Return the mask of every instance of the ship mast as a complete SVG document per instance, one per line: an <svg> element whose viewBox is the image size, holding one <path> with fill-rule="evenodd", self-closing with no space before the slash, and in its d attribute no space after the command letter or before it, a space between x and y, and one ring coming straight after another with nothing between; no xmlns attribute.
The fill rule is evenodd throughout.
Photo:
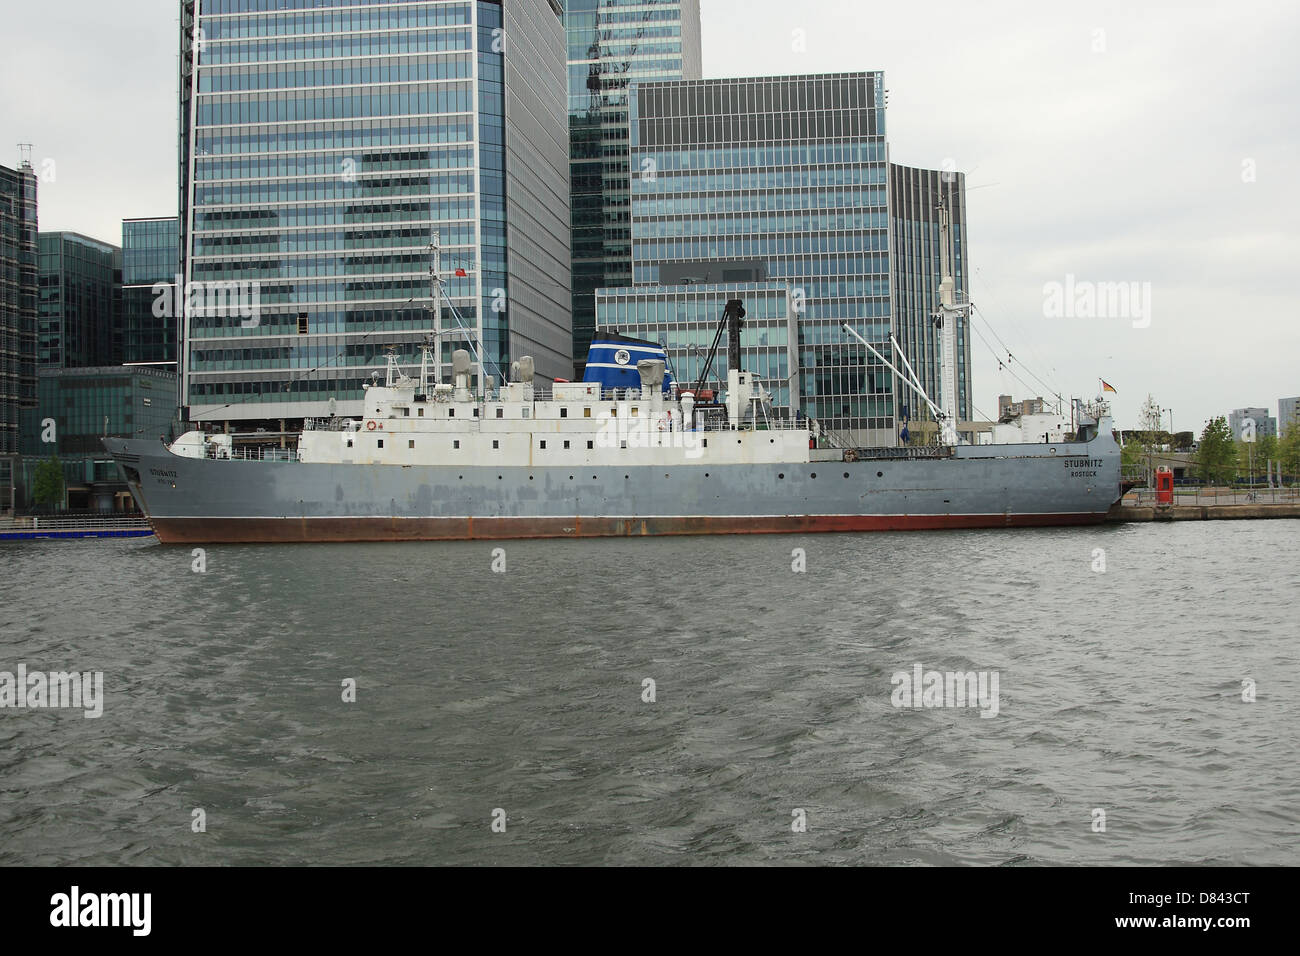
<svg viewBox="0 0 1300 956"><path fill-rule="evenodd" d="M940 354L940 402L942 409L940 424L942 444L958 445L956 389L956 330L959 319L965 316L968 306L964 295L957 295L951 272L950 255L950 233L949 212L946 202L941 201L938 208L940 232L939 241L941 281L939 287L939 311L932 316L939 334L938 339Z"/></svg>
<svg viewBox="0 0 1300 956"><path fill-rule="evenodd" d="M431 321L433 344L437 352L435 384L443 384L442 372L443 368L441 337L463 335L469 350L473 355L479 368L479 391L484 398L488 394L486 373L489 360L485 357L482 334L483 330L483 317L478 315L476 331L469 329L455 304L451 299L441 275L441 256L440 235L439 231L432 231L429 244L430 256L430 308L433 313ZM456 328L443 328L441 303L443 299ZM502 374L495 361L491 362L494 378ZM462 270L457 269L458 274L464 274Z"/></svg>
<svg viewBox="0 0 1300 956"><path fill-rule="evenodd" d="M430 271L430 308L432 313L433 345L437 352L435 366L435 386L443 383L442 371L441 322L441 310L438 297L441 267L440 234L437 230L431 232L430 250L431 254ZM427 349L425 353L427 360Z"/></svg>

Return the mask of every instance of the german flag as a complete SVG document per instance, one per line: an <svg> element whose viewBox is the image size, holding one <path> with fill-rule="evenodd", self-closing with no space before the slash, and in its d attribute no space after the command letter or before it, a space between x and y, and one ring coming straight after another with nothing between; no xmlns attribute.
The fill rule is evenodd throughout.
<svg viewBox="0 0 1300 956"><path fill-rule="evenodd" d="M1100 380L1103 393L1104 392L1109 392L1117 394L1117 390L1112 386L1104 380Z"/></svg>

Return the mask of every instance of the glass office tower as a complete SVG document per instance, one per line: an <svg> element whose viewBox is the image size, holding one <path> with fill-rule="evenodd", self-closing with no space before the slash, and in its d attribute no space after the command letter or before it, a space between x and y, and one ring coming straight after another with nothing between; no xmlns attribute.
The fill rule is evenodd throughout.
<svg viewBox="0 0 1300 956"><path fill-rule="evenodd" d="M409 363L436 319L428 310L432 234L440 241L442 275L490 374L524 353L533 355L542 378L571 375L564 33L560 0L186 0L181 11L180 245L186 283L237 283L245 305L255 292L258 315L188 314L182 324L181 391L190 421L276 421L326 414L332 397L340 414L359 414L363 385L391 345ZM437 325L450 330L457 324L445 306ZM466 340L443 339L444 358Z"/></svg>
<svg viewBox="0 0 1300 956"><path fill-rule="evenodd" d="M637 83L632 97L630 146L634 285L670 285L688 274L693 282L774 281L789 284L799 322L798 354L802 412L858 445L895 445L895 399L891 373L840 327L847 322L888 356L891 321L890 242L883 77L879 72L823 75Z"/></svg>
<svg viewBox="0 0 1300 956"><path fill-rule="evenodd" d="M74 368L118 364L120 357L119 323L122 264L120 247L71 232L39 233L39 291L37 337L37 365L46 368Z"/></svg>
<svg viewBox="0 0 1300 956"><path fill-rule="evenodd" d="M939 404L940 387L938 334L931 316L939 307L938 287L941 280L939 237L939 208L942 203L950 210L949 256L957 294L968 295L965 175L958 172L915 168L889 164L891 220L893 244L893 290L896 336L930 397ZM961 320L956 327L957 354L955 358L957 379L956 411L959 422L972 420L970 369L971 347L968 320ZM913 421L933 419L925 405L908 392L900 393L900 412Z"/></svg>
<svg viewBox="0 0 1300 956"><path fill-rule="evenodd" d="M36 401L36 334L39 290L38 267L37 176L28 162L15 169L0 166L0 457L18 453L22 409L33 407ZM9 506L12 481L11 462L5 461L0 466L0 491L4 495L0 507Z"/></svg>
<svg viewBox="0 0 1300 956"><path fill-rule="evenodd" d="M157 308L159 295L174 299L174 283L180 267L178 221L176 217L123 220L122 230L122 255L123 261L121 335L123 363L175 364L176 360L177 320L173 315L158 313L175 311Z"/></svg>
<svg viewBox="0 0 1300 956"><path fill-rule="evenodd" d="M696 79L702 76L700 0L566 0L565 21L567 34L572 218L572 274L573 354L579 379L595 322L595 289L631 285L630 174L628 160L629 85L634 81Z"/></svg>

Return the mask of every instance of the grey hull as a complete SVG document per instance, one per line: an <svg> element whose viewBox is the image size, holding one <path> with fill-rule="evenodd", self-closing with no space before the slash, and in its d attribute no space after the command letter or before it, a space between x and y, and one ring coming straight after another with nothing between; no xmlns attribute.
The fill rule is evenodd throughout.
<svg viewBox="0 0 1300 956"><path fill-rule="evenodd" d="M1099 523L1119 496L1120 449L1108 433L1085 443L956 447L951 457L746 465L697 462L667 466L481 467L371 465L199 459L176 456L159 442L104 439L105 446L123 468L129 486L163 543L392 540L807 531L842 531Z"/></svg>

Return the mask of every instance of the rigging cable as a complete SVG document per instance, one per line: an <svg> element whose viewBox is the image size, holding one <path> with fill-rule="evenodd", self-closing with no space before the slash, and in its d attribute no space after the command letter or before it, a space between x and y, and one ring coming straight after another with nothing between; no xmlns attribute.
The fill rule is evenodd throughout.
<svg viewBox="0 0 1300 956"><path fill-rule="evenodd" d="M1064 397L1058 389L1038 375L1020 359L1016 359L1010 350L1006 349L1008 371L1011 363L1017 363L1029 376L1033 377L1046 392L1056 398L1059 403L1064 403ZM1001 340L992 324L979 308L972 305L972 312L978 312L980 318L993 336L1005 347L1005 343ZM1030 386L1017 376L1017 380L1032 391L1038 390L1034 387ZM979 334L978 327L972 323L971 327Z"/></svg>
<svg viewBox="0 0 1300 956"><path fill-rule="evenodd" d="M1015 370L1011 368L1009 361L1004 361L979 329L972 323L970 327L979 337L989 349L998 364L1000 371L1004 371L1015 379L1028 392L1037 391L1017 375ZM1011 359L1010 352L1007 359Z"/></svg>
<svg viewBox="0 0 1300 956"><path fill-rule="evenodd" d="M1007 321L1024 342L1025 346L1034 362L1046 372L1050 374L1055 371L1041 356L1034 347L1032 341L1026 334L1022 327L1012 318L1008 317ZM1006 313L997 299L990 282L984 275L982 269L976 268L976 275L986 286L989 294L1000 313ZM981 313L981 317L1006 351L1010 354L1010 349L1006 348L1006 344L997 333L991 322ZM1045 383L1045 387L1054 394L1058 394L1062 391L1058 385ZM1022 361L1021 365L1031 372Z"/></svg>

